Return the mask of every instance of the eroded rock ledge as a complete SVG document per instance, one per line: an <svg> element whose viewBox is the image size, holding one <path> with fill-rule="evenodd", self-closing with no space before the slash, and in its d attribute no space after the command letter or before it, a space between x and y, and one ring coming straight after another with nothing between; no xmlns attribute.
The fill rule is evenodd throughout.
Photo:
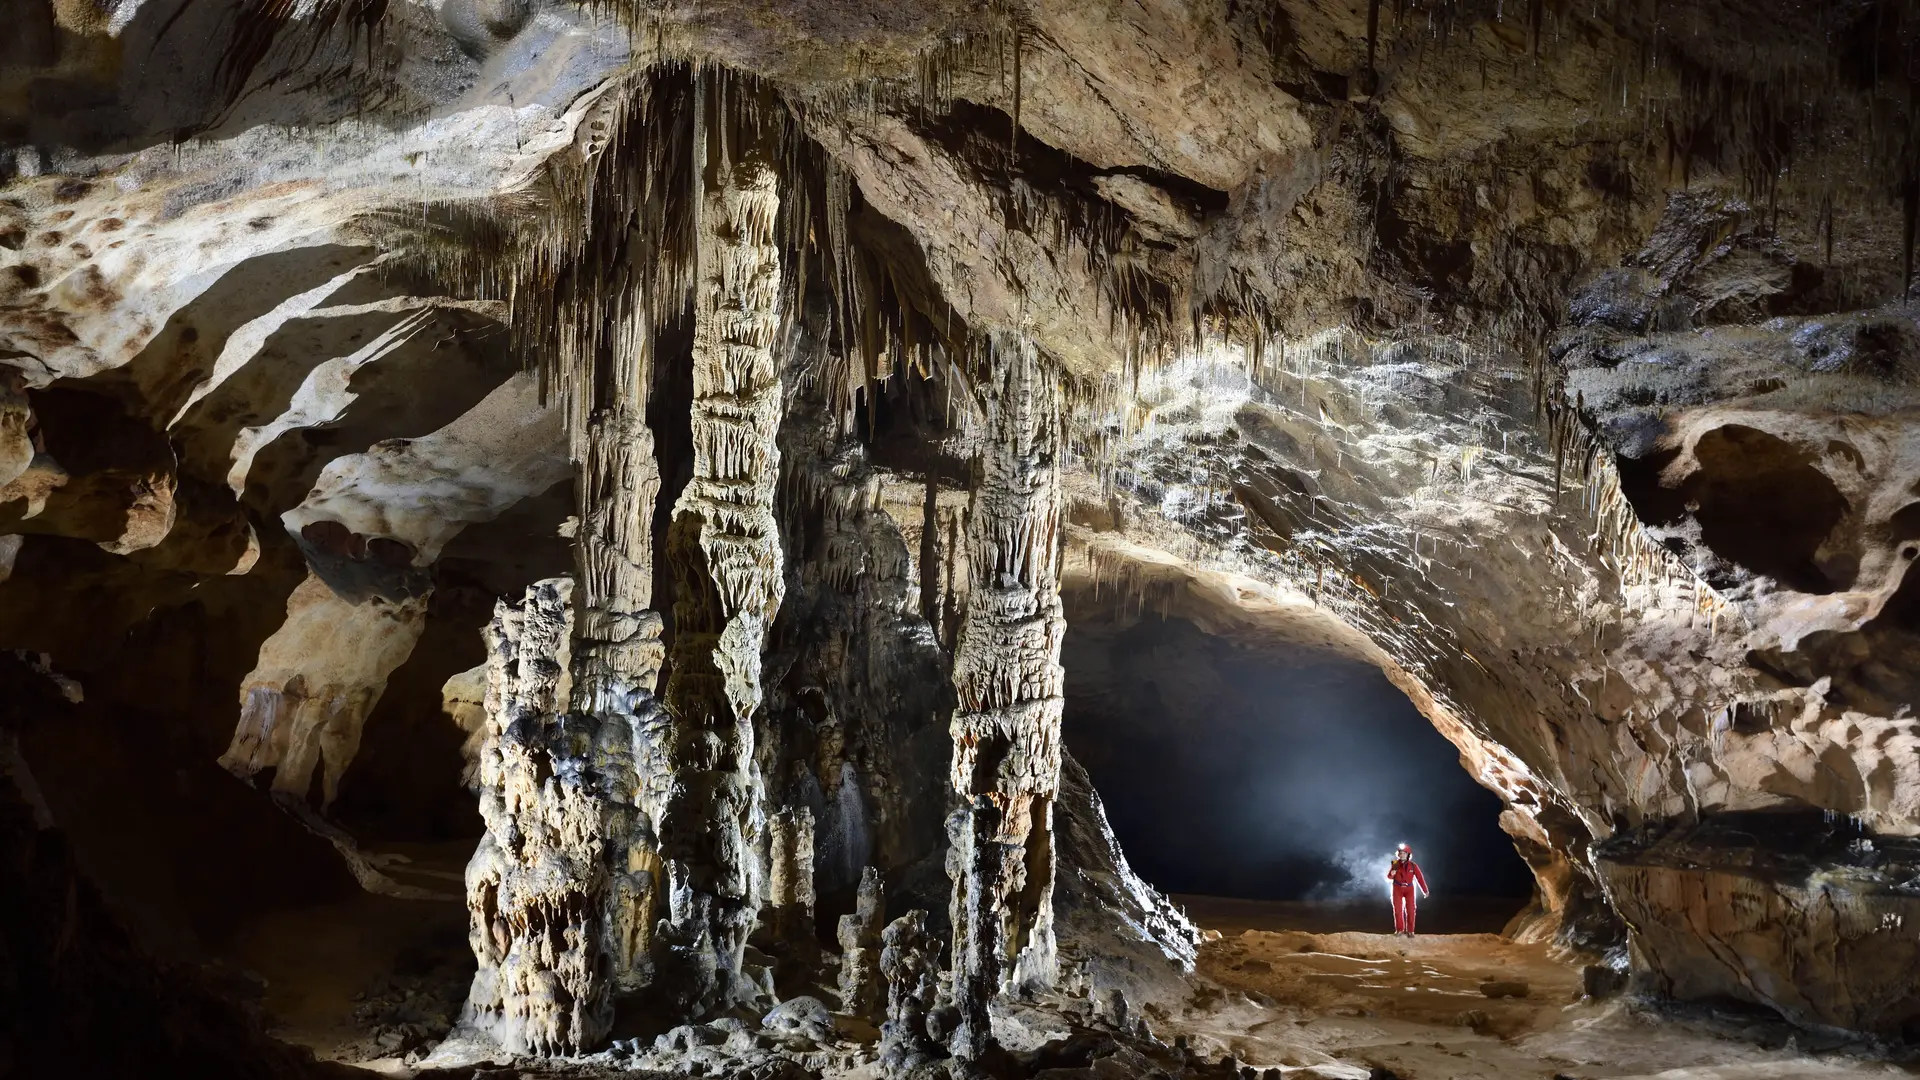
<svg viewBox="0 0 1920 1080"><path fill-rule="evenodd" d="M1638 964L1658 991L1688 1000L1727 996L1766 1005L1799 1024L1908 1036L1920 1007L1908 971L1907 926L1920 912L1920 840L1870 835L1856 819L1807 811L1753 811L1715 814L1694 822L1652 822L1597 845L1595 859L1633 932ZM1795 974L1790 981L1777 978L1785 970Z"/></svg>

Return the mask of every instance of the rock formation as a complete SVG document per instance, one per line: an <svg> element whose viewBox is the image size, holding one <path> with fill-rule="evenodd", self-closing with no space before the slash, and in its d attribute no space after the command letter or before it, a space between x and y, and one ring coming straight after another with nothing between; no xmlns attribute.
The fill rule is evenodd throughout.
<svg viewBox="0 0 1920 1080"><path fill-rule="evenodd" d="M768 876L765 908L760 919L774 941L800 945L809 955L817 950L804 947L815 945L814 824L811 810L805 806L778 811L770 815L768 823Z"/></svg>
<svg viewBox="0 0 1920 1080"><path fill-rule="evenodd" d="M1799 1024L1898 1035L1909 1030L1920 1008L1903 967L1907 953L1897 943L1909 921L1920 916L1911 888L1917 845L1908 837L1869 839L1856 824L1815 814L1766 812L1717 813L1696 825L1662 823L1608 839L1595 855L1634 935L1634 946L1658 992L1686 999L1720 997L1765 1001ZM1774 981L1778 971L1794 972L1791 982Z"/></svg>
<svg viewBox="0 0 1920 1080"><path fill-rule="evenodd" d="M744 970L746 944L766 891L766 793L757 758L756 713L762 703L761 650L783 592L779 527L772 514L778 467L776 436L782 410L779 344L783 285L780 252L772 240L780 203L773 169L741 148L737 159L722 145L715 179L700 206L692 358L692 477L675 505L667 543L677 591L666 701L674 719L672 758L674 786L661 815L660 840L672 879L668 920L676 953L675 988L693 1017L725 1002L753 1000L758 990Z"/></svg>
<svg viewBox="0 0 1920 1080"><path fill-rule="evenodd" d="M320 768L320 807L332 804L342 775L356 753L365 722L392 672L409 657L424 626L425 598L404 597L395 602L376 594L357 604L343 598L316 575L309 575L288 599L286 623L262 645L258 663L242 686L241 715L233 742L220 764L244 777L272 768L274 790L305 800Z"/></svg>
<svg viewBox="0 0 1920 1080"><path fill-rule="evenodd" d="M653 605L654 548L652 530L660 482L653 440L644 423L645 354L636 342L621 339L614 347L611 401L592 415L585 435L579 483L582 505L576 536L580 558L569 713L588 728L593 769L607 789L599 827L608 886L602 898L605 940L598 943L611 967L614 986L630 990L646 985L652 975L654 931L664 886L658 836L670 785L668 759L671 724L657 697L665 658L661 617Z"/></svg>
<svg viewBox="0 0 1920 1080"><path fill-rule="evenodd" d="M883 981L881 967L882 920L884 913L884 884L876 869L869 867L863 870L855 912L841 917L836 938L842 950L839 983L841 1011L857 1017L877 1018L886 1002L887 983Z"/></svg>
<svg viewBox="0 0 1920 1080"><path fill-rule="evenodd" d="M489 631L488 724L481 752L481 812L488 830L466 871L471 942L479 967L467 1005L467 1020L511 1053L577 1053L604 1038L611 1021L609 885L602 820L608 815L603 780L568 712L573 618L571 581L558 579L536 584L517 608L503 602Z"/></svg>
<svg viewBox="0 0 1920 1080"><path fill-rule="evenodd" d="M1299 640L1379 668L1456 747L1538 880L1533 909L1511 930L1631 967L1637 994L1746 1001L1804 1025L1901 1037L1914 1031L1907 845L1920 834L1919 661L1915 95L1920 22L1907 5L1439 3L1016 0L960 7L909 0L671 0L606 10L563 3L25 3L0 66L0 641L82 688L86 730L38 746L88 867L201 830L234 837L233 867L282 844L277 800L371 887L406 896L346 830L410 839L395 776L459 789L463 731L486 834L467 874L477 974L466 1028L520 1055L598 1050L626 1001L720 1046L717 1013L764 1016L786 986L763 956L852 909L840 976L846 1010L871 1015L878 881L904 906L950 913L887 927L887 1067L988 1055L993 1017L1054 993L1111 993L1193 965L1195 928L1130 871L1061 739L1063 595L1155 608L1247 645ZM132 789L87 776L97 760L138 779L154 820L101 827ZM222 920L214 906L153 916L191 945ZM447 678L485 659L486 699Z"/></svg>
<svg viewBox="0 0 1920 1080"><path fill-rule="evenodd" d="M1061 393L1028 341L996 342L984 387L985 429L979 434L978 477L968 518L969 592L954 654L953 786L964 802L952 828L954 997L962 1015L953 1046L958 1057L979 1056L992 1040L987 1005L1006 986L1045 987L1055 979L1053 805L1059 791L1063 676L1058 662L1065 625L1059 600Z"/></svg>
<svg viewBox="0 0 1920 1080"><path fill-rule="evenodd" d="M942 1032L930 1024L939 985L939 946L926 935L925 912L914 910L889 923L883 934L880 970L886 981L887 1003L879 1057L888 1076L906 1076L939 1054Z"/></svg>

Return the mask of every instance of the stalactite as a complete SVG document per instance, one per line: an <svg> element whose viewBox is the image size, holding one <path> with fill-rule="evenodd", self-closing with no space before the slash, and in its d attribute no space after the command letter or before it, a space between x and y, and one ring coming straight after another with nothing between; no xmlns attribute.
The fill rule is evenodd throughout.
<svg viewBox="0 0 1920 1080"><path fill-rule="evenodd" d="M1059 595L1062 392L1029 340L996 340L982 405L988 418L977 453L977 477L967 528L971 582L954 657L954 682L959 702L950 727L955 741L951 782L966 804L955 816L949 865L953 877L953 990L960 1017L952 1046L957 1056L976 1059L992 1042L987 1003L1004 988L1048 986L1054 978L1052 809L1059 785L1063 673L1058 660L1065 627Z"/></svg>
<svg viewBox="0 0 1920 1080"><path fill-rule="evenodd" d="M778 469L776 436L784 406L775 346L782 336L783 277L774 232L779 205L775 173L744 124L715 145L713 175L697 220L698 264L692 368L693 477L676 503L667 550L678 585L668 702L674 716L674 789L661 824L661 843L675 881L668 916L680 996L690 1013L754 997L761 988L744 970L745 950L765 885L766 799L756 757L755 714L762 702L761 650L785 589L775 504ZM713 108L724 117L729 114L721 81ZM724 122L710 126L724 134L734 125Z"/></svg>

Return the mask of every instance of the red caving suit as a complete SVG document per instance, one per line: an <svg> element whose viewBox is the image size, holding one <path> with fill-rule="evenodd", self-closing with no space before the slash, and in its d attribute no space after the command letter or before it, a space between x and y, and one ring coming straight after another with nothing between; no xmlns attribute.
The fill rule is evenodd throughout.
<svg viewBox="0 0 1920 1080"><path fill-rule="evenodd" d="M1396 932L1414 933L1417 903L1415 889L1417 885L1420 894L1425 894L1428 890L1423 874L1416 863L1410 858L1394 858L1386 877L1392 883L1391 894Z"/></svg>

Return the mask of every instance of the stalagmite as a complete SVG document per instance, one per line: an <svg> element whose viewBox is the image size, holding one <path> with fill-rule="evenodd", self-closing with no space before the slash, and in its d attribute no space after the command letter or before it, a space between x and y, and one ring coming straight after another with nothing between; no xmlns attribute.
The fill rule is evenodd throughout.
<svg viewBox="0 0 1920 1080"><path fill-rule="evenodd" d="M573 456L580 465L581 522L577 534L580 586L559 578L536 585L519 611L502 607L490 632L487 705L478 769L483 817L489 827L467 873L472 945L479 963L466 1018L509 1052L578 1052L604 1039L612 1020L612 995L645 987L655 971L651 948L663 885L655 831L673 782L667 758L670 725L655 696L663 661L660 615L652 609L652 520L660 484L652 437L644 422L645 350L633 323L625 323L611 351L613 392L574 434Z"/></svg>
<svg viewBox="0 0 1920 1080"><path fill-rule="evenodd" d="M810 942L813 936L815 893L813 873L815 820L809 809L802 807L782 810L769 817L767 901L766 920L775 938L787 941Z"/></svg>
<svg viewBox="0 0 1920 1080"><path fill-rule="evenodd" d="M666 544L678 589L667 701L675 723L672 766L675 784L661 820L660 843L673 881L668 916L675 994L689 1015L758 995L761 986L745 969L745 947L766 887L765 792L756 761L755 714L761 704L761 651L783 593L782 555L774 512L782 390L774 347L782 327L782 268L772 232L779 207L774 172L744 146L730 160L723 145L699 214L692 380L693 475L676 505Z"/></svg>
<svg viewBox="0 0 1920 1080"><path fill-rule="evenodd" d="M837 936L842 952L839 985L842 1013L870 1018L876 1017L883 1005L884 986L881 980L880 948L884 907L884 884L879 871L871 865L863 869L855 912L841 917Z"/></svg>
<svg viewBox="0 0 1920 1080"><path fill-rule="evenodd" d="M606 798L598 789L587 746L561 709L569 692L573 585L568 579L550 579L534 584L519 607L501 601L488 631L488 716L480 763L480 810L487 829L466 871L471 946L478 962L463 1021L511 1053L575 1053L603 1038L612 1022L610 972L604 953L608 875L603 863Z"/></svg>
<svg viewBox="0 0 1920 1080"><path fill-rule="evenodd" d="M661 615L652 609L653 571L652 521L661 481L651 434L644 421L644 401L634 389L646 385L638 343L626 342L616 348L615 399L589 422L582 471L582 517L577 539L583 593L577 597L578 622L573 648L572 710L592 745L591 762L604 791L603 828L608 886L604 899L607 937L604 943L617 989L633 990L652 978L651 945L663 883L656 836L672 782L668 756L670 722L656 698L664 658Z"/></svg>
<svg viewBox="0 0 1920 1080"><path fill-rule="evenodd" d="M893 921L884 931L880 967L887 986L887 1017L882 1026L880 1059L887 1077L902 1077L940 1054L938 1034L930 1024L939 987L938 943L926 932L924 911L914 910Z"/></svg>
<svg viewBox="0 0 1920 1080"><path fill-rule="evenodd" d="M967 805L954 817L949 867L953 877L953 995L961 1016L951 1047L960 1058L977 1058L992 1040L987 1004L1002 989L1047 987L1054 979L1052 806L1059 786L1064 681L1059 659L1065 625L1059 594L1061 391L1029 340L995 341L992 370L983 387L986 422L977 451L976 483L967 526L972 579L954 657L953 679L959 703L950 725L954 746L951 780Z"/></svg>

